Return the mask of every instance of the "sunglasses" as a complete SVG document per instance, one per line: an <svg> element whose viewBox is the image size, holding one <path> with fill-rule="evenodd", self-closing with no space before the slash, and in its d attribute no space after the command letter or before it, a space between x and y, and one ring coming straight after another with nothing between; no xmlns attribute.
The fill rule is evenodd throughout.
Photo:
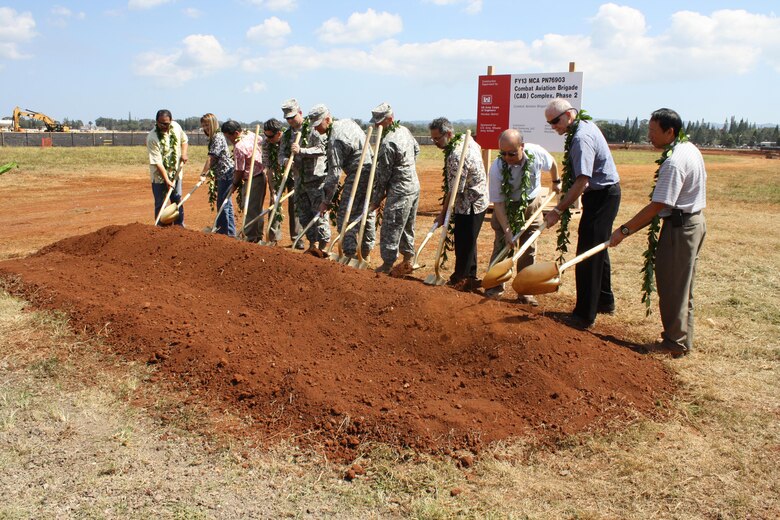
<svg viewBox="0 0 780 520"><path fill-rule="evenodd" d="M519 153L517 152L511 152L503 151L499 151L498 154L503 157L515 157L519 155Z"/></svg>
<svg viewBox="0 0 780 520"><path fill-rule="evenodd" d="M266 133L264 132L265 137L269 139L273 139L276 135L275 133L271 133L269 136L269 133Z"/></svg>
<svg viewBox="0 0 780 520"><path fill-rule="evenodd" d="M562 112L554 118L550 120L547 121L549 125L553 125L557 124L560 120L562 116L568 112L568 110L566 110Z"/></svg>

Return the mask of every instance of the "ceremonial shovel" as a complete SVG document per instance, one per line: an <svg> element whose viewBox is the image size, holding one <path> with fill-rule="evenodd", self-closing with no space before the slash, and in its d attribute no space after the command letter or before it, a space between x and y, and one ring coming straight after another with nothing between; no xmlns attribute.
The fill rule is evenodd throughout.
<svg viewBox="0 0 780 520"><path fill-rule="evenodd" d="M362 255L362 242L369 210L370 200L373 188L373 182L378 160L377 160L383 129L383 127L379 126L377 132L375 149L373 154L374 158L370 170L368 183L364 200L364 204L360 228L357 237L357 243L356 250L357 258L349 260L348 265L361 269L365 269L369 267L369 263ZM368 136L365 143L368 147Z"/></svg>
<svg viewBox="0 0 780 520"><path fill-rule="evenodd" d="M339 261L340 257L339 253L332 251L336 243L339 242L342 235L343 234L339 232L327 248L326 253L329 255L329 259L333 261ZM349 223L346 227L346 233L350 230L361 221L363 215L359 215Z"/></svg>
<svg viewBox="0 0 780 520"><path fill-rule="evenodd" d="M318 219L322 217L323 214L317 213L309 222L298 235L297 235L292 243L291 247L294 251L296 245L300 240Z"/></svg>
<svg viewBox="0 0 780 520"><path fill-rule="evenodd" d="M537 239L546 227L546 223L543 222L541 226L529 237L512 257L497 263L491 268L488 271L483 278L482 283L482 288L489 289L498 286L508 281L512 276L514 267L517 261Z"/></svg>
<svg viewBox="0 0 780 520"><path fill-rule="evenodd" d="M548 196L541 204L539 208L527 219L521 230L512 237L511 243L504 246L504 247L491 262L488 269L489 270L496 264L504 259L514 245L520 237L531 225L547 205L557 194L553 191Z"/></svg>
<svg viewBox="0 0 780 520"><path fill-rule="evenodd" d="M370 138L373 132L373 126L369 126L353 183L349 198L341 231L336 239L334 239L334 244L338 240L337 255L330 254L330 259L342 263L347 263L350 259L343 256L343 239L347 232L355 224L346 225L350 215L361 175L365 157L370 146Z"/></svg>
<svg viewBox="0 0 780 520"><path fill-rule="evenodd" d="M253 177L254 172L255 158L257 151L260 127L256 124L255 135L253 146L253 150L251 158L249 174L245 195L243 210L242 226L241 233L244 234L244 230L246 226L246 221Z"/></svg>
<svg viewBox="0 0 780 520"><path fill-rule="evenodd" d="M259 215L255 217L244 225L244 227L250 226L270 212L274 205L272 204L261 212ZM279 202L280 204L284 202L295 193L295 190L293 189L280 198ZM242 230L237 235L241 238L245 238L243 227Z"/></svg>
<svg viewBox="0 0 780 520"><path fill-rule="evenodd" d="M178 204L170 204L161 212L160 221L165 224L168 224L174 221L179 215L179 210L181 207L190 197L205 181L205 177L202 177L194 186L182 199Z"/></svg>
<svg viewBox="0 0 780 520"><path fill-rule="evenodd" d="M471 131L467 130L464 139L459 163L454 182L450 187L450 197L444 222L442 226L441 237L435 258L434 273L429 275L424 279L424 283L428 285L443 285L446 281L439 275L440 259L443 252L449 224L452 212L453 211L463 169L467 150L467 146L471 137Z"/></svg>
<svg viewBox="0 0 780 520"><path fill-rule="evenodd" d="M512 287L518 294L529 295L533 295L549 293L557 291L561 283L561 276L564 270L585 260L607 249L610 241L606 241L575 257L571 260L560 265L554 262L545 262L533 264L522 269L517 275L512 283Z"/></svg>
<svg viewBox="0 0 780 520"><path fill-rule="evenodd" d="M430 230L426 235L420 246L417 250L414 257L412 262L413 266L413 270L419 269L426 266L425 264L421 265L417 262L419 255L422 250L433 235L435 231L438 227L438 222L435 220Z"/></svg>
<svg viewBox="0 0 780 520"><path fill-rule="evenodd" d="M279 185L274 204L270 213L268 224L266 226L265 236L269 238L270 230L272 225L280 204L283 187L286 185L290 170L292 166L295 153L291 153L287 160L281 181ZM258 242L262 245L271 246L275 245L275 242L265 241L261 240ZM298 132L293 143L298 144L301 138L302 132Z"/></svg>
<svg viewBox="0 0 780 520"><path fill-rule="evenodd" d="M163 203L155 221L155 226L159 223L162 215L170 200L170 198L175 187L180 174L182 173L183 165L184 164L180 164L179 168L174 176L173 185L169 188Z"/></svg>

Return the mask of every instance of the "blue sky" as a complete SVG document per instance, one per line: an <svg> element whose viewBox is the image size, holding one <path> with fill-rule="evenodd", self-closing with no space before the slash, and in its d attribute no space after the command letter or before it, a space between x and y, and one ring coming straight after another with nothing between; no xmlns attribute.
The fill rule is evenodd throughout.
<svg viewBox="0 0 780 520"><path fill-rule="evenodd" d="M234 118L246 121L281 116L280 102L296 96L306 112L315 103L326 103L336 117L369 118L371 107L388 100L401 120L426 120L443 115L455 120L476 118L477 78L491 64L499 74L565 71L572 60L584 74L583 106L597 118L645 117L661 105L677 109L684 118L720 122L733 115L761 123L780 123L780 104L776 99L780 77L780 20L775 13L780 1L705 1L543 2L484 0L413 0L393 2L360 2L289 0L225 0L221 1L153 0L40 2L27 0L0 2L0 75L3 79L0 116L9 116L16 104L54 117L89 120L99 117L152 117L157 108L168 107L179 118L213 112L221 119Z"/></svg>

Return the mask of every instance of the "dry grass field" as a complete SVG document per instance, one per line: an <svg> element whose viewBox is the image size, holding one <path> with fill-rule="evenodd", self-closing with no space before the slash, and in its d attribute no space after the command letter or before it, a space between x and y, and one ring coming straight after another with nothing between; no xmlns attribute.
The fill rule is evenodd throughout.
<svg viewBox="0 0 780 520"><path fill-rule="evenodd" d="M159 391L154 382L154 367L116 357L100 336L87 337L70 327L67 314L38 312L5 291L0 292L0 518L456 518L611 519L637 518L772 519L780 517L780 230L773 220L780 217L780 161L757 156L707 155L708 181L707 234L696 280L696 351L684 359L665 361L681 383L679 394L664 406L664 420L640 419L543 448L522 438L494 445L465 467L456 460L397 451L381 445L369 446L356 461L367 472L349 483L342 477L349 466L337 464L316 453L305 453L283 441L269 452L241 438L209 435L209 422L236 420L227 409L212 414ZM55 240L108 225L151 220L151 199L143 148L0 149L0 164L16 160L21 168L0 176L2 238L0 260L23 256ZM648 318L639 300L642 235L636 235L611 252L618 313L598 319L595 335L601 327L620 339L640 344L652 342L661 330L657 310ZM625 221L646 202L658 153L643 151L615 151L624 197L617 222ZM440 183L441 152L425 146L418 171L431 202ZM573 301L573 277L569 277L559 293L541 297L541 312L569 311ZM204 191L197 192L188 208L188 225L199 230L211 220ZM202 164L206 151L194 147L186 190ZM480 260L484 270L492 239L487 223L480 239ZM552 234L542 236L540 258L553 258ZM418 218L418 230L428 230L432 217L427 213Z"/></svg>

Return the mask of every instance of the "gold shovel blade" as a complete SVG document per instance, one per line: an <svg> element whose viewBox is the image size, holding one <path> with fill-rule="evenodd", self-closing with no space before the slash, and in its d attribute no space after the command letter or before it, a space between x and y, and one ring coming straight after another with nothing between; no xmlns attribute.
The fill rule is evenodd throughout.
<svg viewBox="0 0 780 520"><path fill-rule="evenodd" d="M482 287L486 289L495 287L508 280L506 277L509 272L511 277L513 262L512 258L508 258L497 263L491 268L488 271L484 276L482 282Z"/></svg>
<svg viewBox="0 0 780 520"><path fill-rule="evenodd" d="M523 286L530 286L536 284L545 282L559 276L559 266L554 262L540 262L528 266L522 269L517 275L513 284L517 283Z"/></svg>
<svg viewBox="0 0 780 520"><path fill-rule="evenodd" d="M512 287L518 294L529 295L537 295L555 292L559 289L561 282L559 277L554 277L550 279L539 282L524 284L522 280L518 283L519 274L513 282Z"/></svg>

